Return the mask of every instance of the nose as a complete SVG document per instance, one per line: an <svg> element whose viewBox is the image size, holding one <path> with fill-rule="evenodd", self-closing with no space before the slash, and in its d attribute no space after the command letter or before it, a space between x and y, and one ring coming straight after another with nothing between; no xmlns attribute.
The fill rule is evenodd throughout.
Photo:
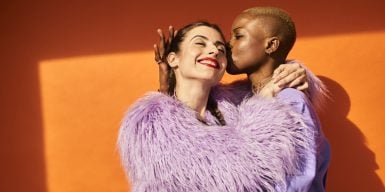
<svg viewBox="0 0 385 192"><path fill-rule="evenodd" d="M214 55L214 56L218 55L219 51L219 49L214 45L213 45L209 47L209 53L210 55Z"/></svg>

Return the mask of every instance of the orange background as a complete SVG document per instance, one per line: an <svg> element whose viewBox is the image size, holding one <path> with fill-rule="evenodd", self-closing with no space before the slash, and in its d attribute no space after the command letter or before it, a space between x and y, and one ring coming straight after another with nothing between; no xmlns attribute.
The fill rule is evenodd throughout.
<svg viewBox="0 0 385 192"><path fill-rule="evenodd" d="M328 2L296 1L235 1L231 2L198 0L192 1L104 1L16 1L1 2L0 11L0 56L1 60L0 77L0 145L1 149L0 168L0 192L40 192L127 191L129 187L119 162L115 144L120 121L127 107L145 92L157 89L157 67L153 60L152 45L158 40L155 32L158 27L166 29L169 24L179 26L195 20L206 19L220 25L228 37L233 18L245 8L263 5L274 5L287 10L296 22L299 38L290 56L301 60L329 86L332 97L321 117L324 130L332 145L332 161L327 182L328 191L385 191L385 135L383 111L385 107L385 66L383 60L385 48L385 2L381 0L363 1ZM224 80L229 81L239 77L226 76Z"/></svg>

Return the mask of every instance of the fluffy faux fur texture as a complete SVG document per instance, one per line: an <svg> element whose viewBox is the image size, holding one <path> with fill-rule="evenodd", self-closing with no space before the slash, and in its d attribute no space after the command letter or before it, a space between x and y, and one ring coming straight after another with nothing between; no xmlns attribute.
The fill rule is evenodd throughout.
<svg viewBox="0 0 385 192"><path fill-rule="evenodd" d="M309 84L309 87L307 91L309 98L309 99L317 112L324 110L325 102L326 104L327 99L330 99L329 92L327 88L324 83L301 62L302 61L296 60L288 60L287 63L297 63L301 65L306 71L308 84Z"/></svg>
<svg viewBox="0 0 385 192"><path fill-rule="evenodd" d="M289 106L273 100L265 100L254 96L247 99L237 97L239 101L237 106L228 101L226 91L220 94L215 94L219 108L224 115L227 125L221 126L214 124L215 118L206 112L209 125L204 124L196 118L195 112L177 100L159 93L149 93L134 104L127 113L122 123L118 138L118 144L123 166L130 181L134 192L163 192L205 191L209 192L242 191L275 191L279 189L285 192L286 186L286 178L301 171L306 160L305 153L313 152L309 144L314 135L305 125L300 116L292 111Z"/></svg>

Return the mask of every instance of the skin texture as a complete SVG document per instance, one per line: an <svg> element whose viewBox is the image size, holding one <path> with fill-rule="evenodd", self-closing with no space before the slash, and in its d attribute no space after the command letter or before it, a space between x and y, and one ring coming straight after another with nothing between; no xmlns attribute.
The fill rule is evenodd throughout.
<svg viewBox="0 0 385 192"><path fill-rule="evenodd" d="M296 63L292 64L281 64L274 70L272 79L274 86L278 86L278 88L276 87L272 90L276 91L280 88L287 87L294 87L300 90L306 90L308 87L308 83L306 77L306 70L299 64ZM159 91L165 94L168 94L168 81L167 81L170 68L165 55L165 50L172 38L176 35L176 31L171 25L169 28L169 36L164 35L161 29L158 29L157 32L160 38L159 44L154 44L155 61L157 62L159 69ZM237 74L241 73L229 62L226 71L232 74ZM254 69L258 69L258 67L254 67ZM233 72L229 72L229 71L233 70Z"/></svg>
<svg viewBox="0 0 385 192"><path fill-rule="evenodd" d="M300 70L293 72L281 67L275 73L274 70L282 63L286 62L287 49L286 30L283 29L286 27L281 25L277 18L270 16L254 16L247 13L243 13L237 16L232 25L232 34L230 43L232 58L233 62L230 62L227 68L227 72L231 74L247 74L248 78L263 96L273 96L280 91L283 87L282 85L289 87L300 85L300 89L308 86L300 83L306 81L306 73L299 65L290 67L299 67ZM281 77L284 77L279 84L275 84ZM267 87L262 90L259 90L260 87Z"/></svg>
<svg viewBox="0 0 385 192"><path fill-rule="evenodd" d="M264 26L275 25L275 21L270 18L263 16L252 17L247 14L242 14L236 18L232 26L232 36L230 42L232 50L232 57L234 61L234 68L238 69L235 74L244 73L249 75L261 70L270 75L277 66L285 61L286 58L276 55L280 48L280 39L272 29L272 27L266 27Z"/></svg>
<svg viewBox="0 0 385 192"><path fill-rule="evenodd" d="M232 28L232 34L230 42L232 55L233 63L228 65L227 72L231 74L241 74L243 73L250 74L260 69L261 65L266 62L267 59L265 50L268 42L267 41L268 34L263 28L264 23L259 20L253 20L250 18L241 16L243 17L237 17L234 22Z"/></svg>
<svg viewBox="0 0 385 192"><path fill-rule="evenodd" d="M177 52L170 52L167 56L167 61L175 74L176 82L175 94L179 100L191 108L198 112L198 116L203 119L206 111L209 94L212 86L216 85L220 81L224 74L227 64L227 57L226 53L225 42L220 33L216 30L210 27L204 26L198 26L187 32L179 46L180 50Z"/></svg>
<svg viewBox="0 0 385 192"><path fill-rule="evenodd" d="M227 64L225 44L219 33L215 30L209 27L201 26L193 29L186 34L185 39L181 44L182 50L178 53L171 52L168 56L168 62L175 72L177 78L177 82L184 84L184 81L197 80L202 81L209 86L215 85L223 77Z"/></svg>
<svg viewBox="0 0 385 192"><path fill-rule="evenodd" d="M232 27L232 36L229 43L231 48L229 55L231 55L226 71L230 74L247 74L249 79L255 87L267 86L273 96L284 87L295 87L300 90L305 90L308 86L305 69L300 64L292 65L294 64L285 65L287 55L292 45L289 41L294 42L287 37L290 33L286 25L274 16L262 15L252 15L252 13L246 11L237 16L234 21ZM162 31L158 28L158 33L160 37L160 41L159 46L154 44L155 55L155 59L159 65L159 71L160 91L166 93L166 82L168 70L166 61L162 62L165 48L174 36L174 29L170 25L169 30L169 38L166 39ZM271 82L270 84L265 84Z"/></svg>

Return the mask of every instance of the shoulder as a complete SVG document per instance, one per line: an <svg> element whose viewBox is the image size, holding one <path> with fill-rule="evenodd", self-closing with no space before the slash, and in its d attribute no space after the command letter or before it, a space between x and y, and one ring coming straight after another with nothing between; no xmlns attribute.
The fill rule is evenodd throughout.
<svg viewBox="0 0 385 192"><path fill-rule="evenodd" d="M127 146L123 143L136 140L132 138L135 138L150 135L154 133L158 133L164 129L160 128L167 128L173 122L175 118L175 114L178 114L184 111L181 103L170 97L161 93L155 92L149 92L139 99L133 103L125 114L121 122L119 133L119 137L118 141L120 145ZM150 141L151 139L146 137L146 141Z"/></svg>
<svg viewBox="0 0 385 192"><path fill-rule="evenodd" d="M287 63L296 63L300 65L306 70L307 80L309 86L307 91L309 100L317 111L321 111L324 109L326 101L331 98L330 97L329 92L325 84L316 75L300 61L298 60L288 60Z"/></svg>
<svg viewBox="0 0 385 192"><path fill-rule="evenodd" d="M164 106L176 106L180 104L177 102L171 97L167 95L157 92L149 92L137 100L132 104L128 110L128 114L130 111L141 112L151 112L160 110L164 109L168 108Z"/></svg>
<svg viewBox="0 0 385 192"><path fill-rule="evenodd" d="M307 126L313 129L319 125L318 122L318 118L312 103L304 93L295 89L289 88L282 91L278 94L277 99L278 101L287 105L294 111L300 114Z"/></svg>
<svg viewBox="0 0 385 192"><path fill-rule="evenodd" d="M308 100L306 95L303 92L293 88L285 88L277 94L277 99L282 101L293 102L306 102L306 100Z"/></svg>
<svg viewBox="0 0 385 192"><path fill-rule="evenodd" d="M150 107L154 107L156 108L163 105L164 104L176 104L175 100L171 97L167 95L157 92L149 92L134 102L131 108L133 107L137 107L139 106L147 108Z"/></svg>
<svg viewBox="0 0 385 192"><path fill-rule="evenodd" d="M312 105L310 101L307 96L303 92L293 88L286 88L279 92L278 94L276 98L277 98L277 100L281 102L289 105L292 107L294 107L297 112L302 113L305 109L306 108L312 108Z"/></svg>
<svg viewBox="0 0 385 192"><path fill-rule="evenodd" d="M181 103L177 101L171 97L157 92L149 92L137 100L130 106L126 112L122 121L123 125L131 124L135 124L144 122L149 123L159 121L162 117L170 114L176 109L181 107Z"/></svg>

